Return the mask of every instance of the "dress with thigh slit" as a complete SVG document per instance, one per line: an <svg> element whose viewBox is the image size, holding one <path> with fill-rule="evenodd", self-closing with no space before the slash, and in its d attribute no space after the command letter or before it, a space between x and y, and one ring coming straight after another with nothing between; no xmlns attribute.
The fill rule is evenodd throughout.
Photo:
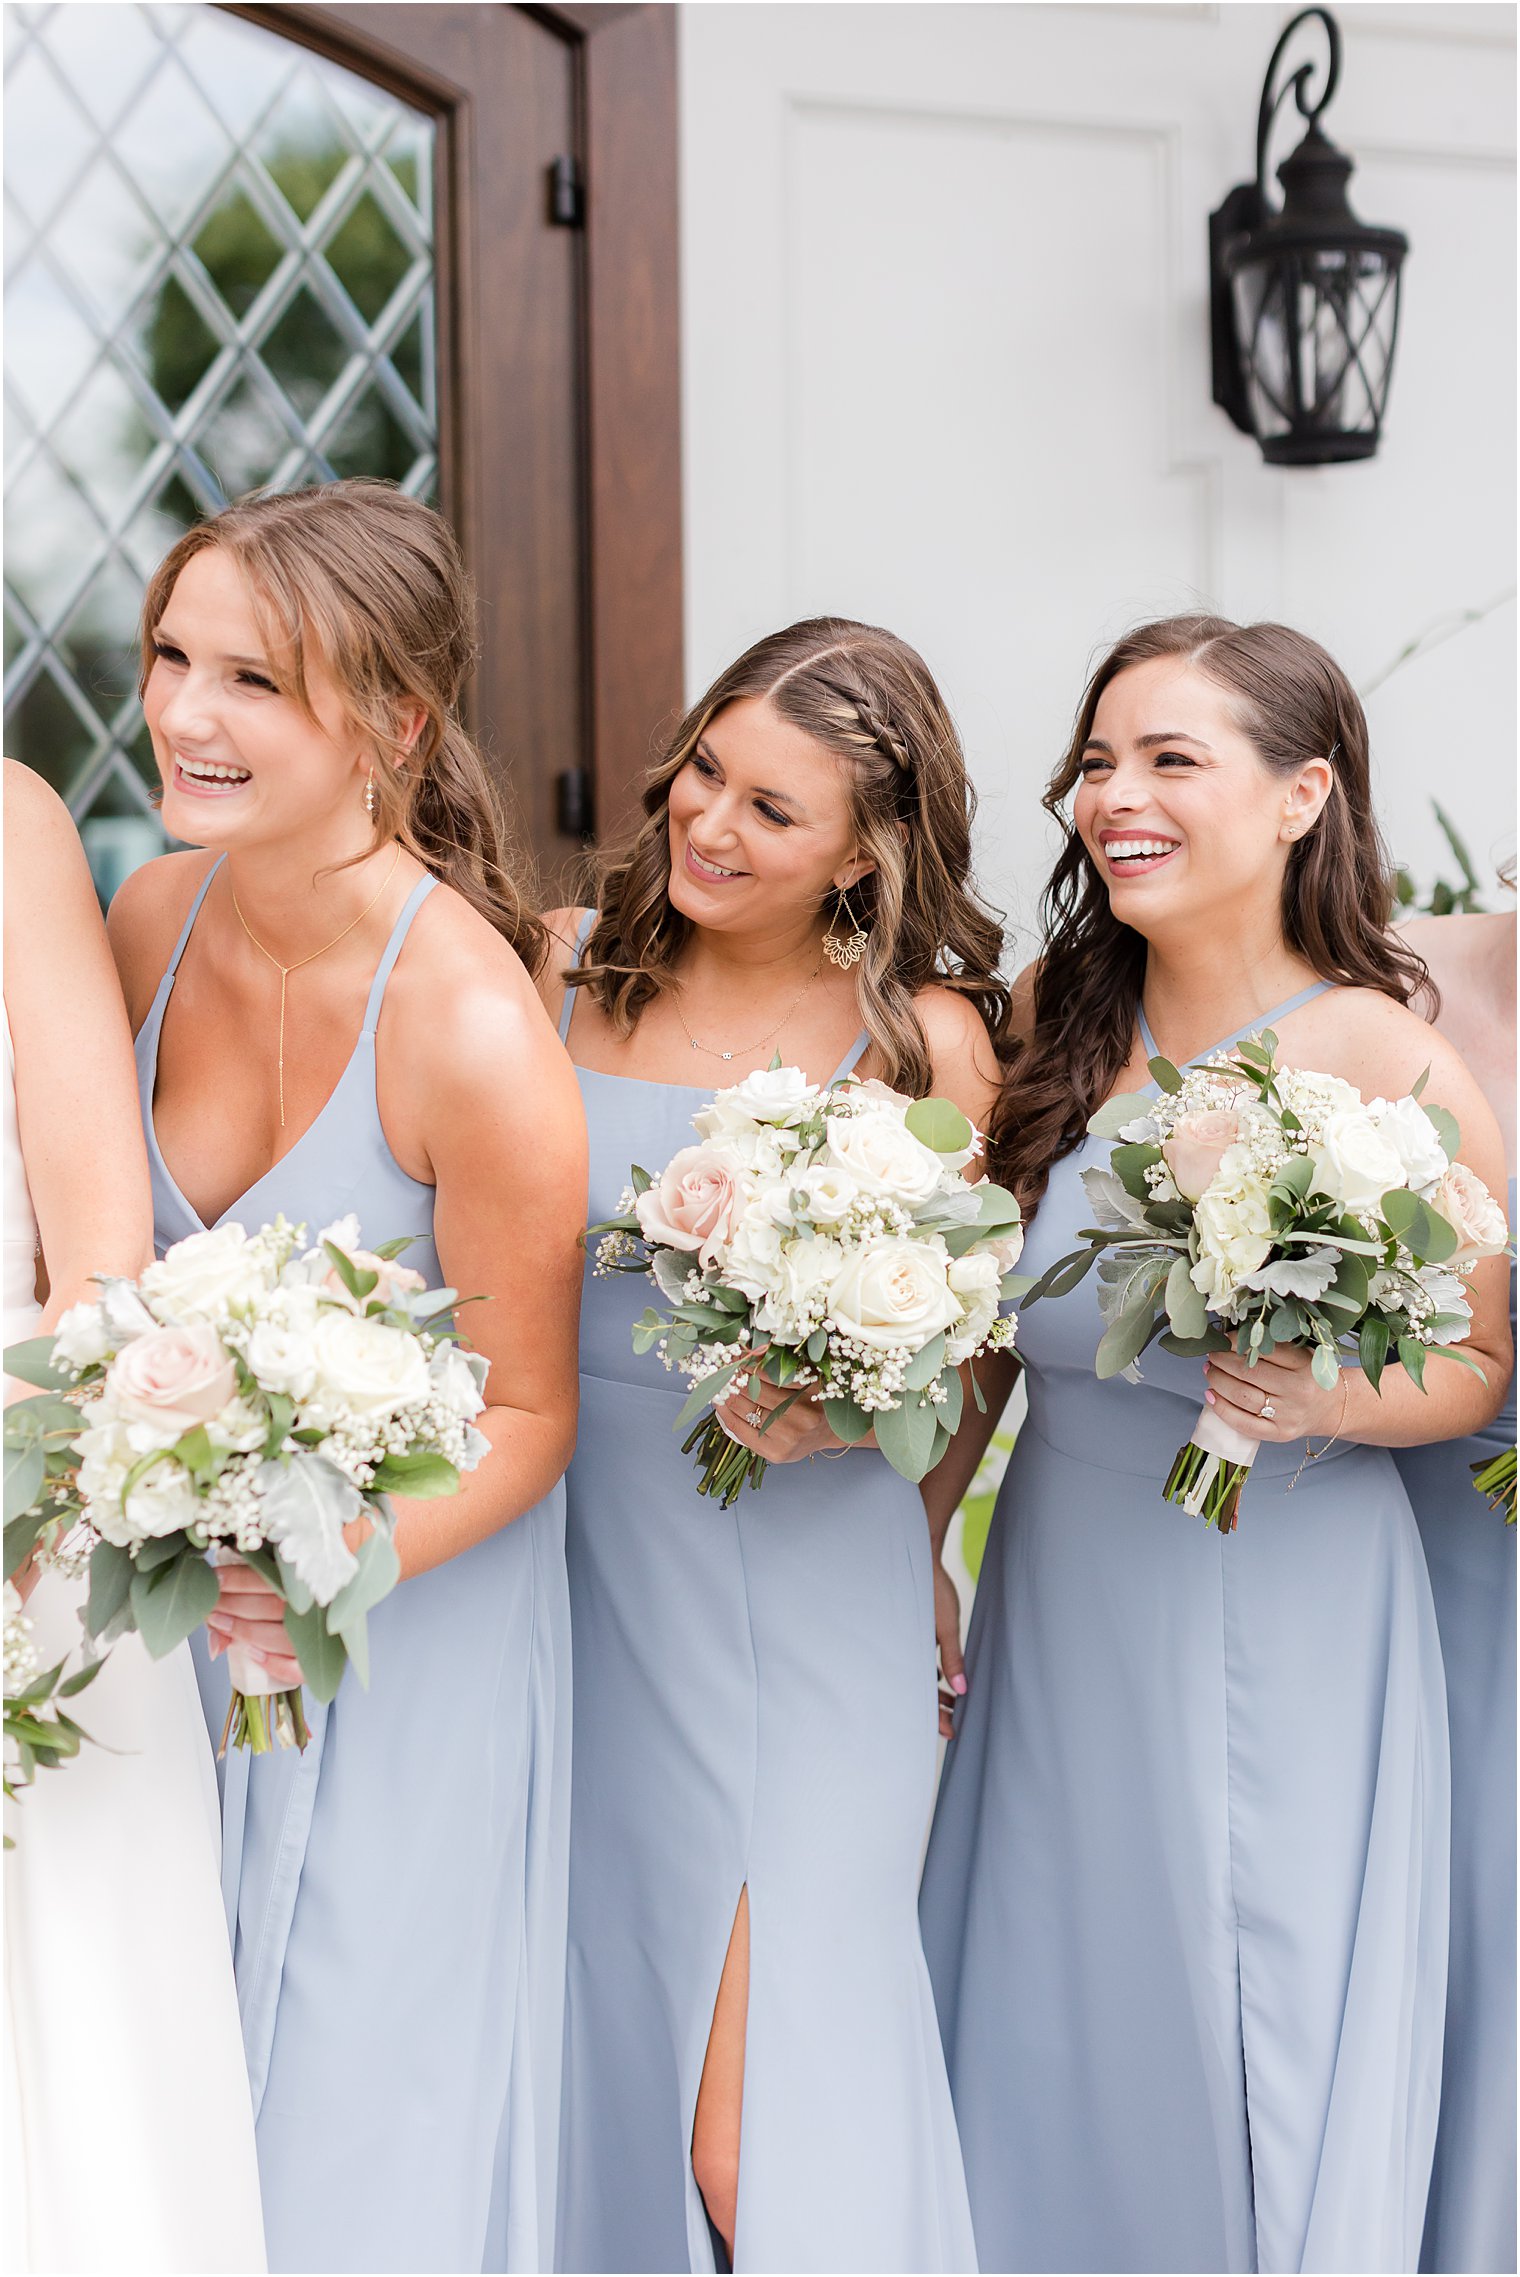
<svg viewBox="0 0 1520 2277"><path fill-rule="evenodd" d="M1262 1446L1229 1537L1161 1500L1163 1478L1198 1416L1202 1365L1150 1347L1139 1383L1094 1375L1102 1324L1091 1278L1070 1296L1026 1307L1018 1328L1030 1400L995 1510L968 1636L967 1685L946 1759L920 1909L962 2137L981 2267L1001 2271L1402 2271L1417 2265L1440 2089L1447 1927L1448 1755L1440 1645L1419 1534L1390 1452L1343 1442L1307 1465L1304 1444ZM1091 1220L1080 1174L1107 1161L1110 1142L1090 1138L1056 1165L1031 1225L1020 1269L1039 1276Z"/></svg>
<svg viewBox="0 0 1520 2277"><path fill-rule="evenodd" d="M1424 1543L1444 1654L1452 1759L1452 1915L1441 2111L1421 2267L1430 2271L1513 2271L1516 2265L1516 1531L1475 1492L1471 1467L1516 1444L1514 1378L1495 1422L1471 1438L1400 1450L1396 1458ZM1516 1224L1516 1186L1509 1180L1509 1224ZM1513 1328L1516 1280L1511 1268L1510 1297Z"/></svg>
<svg viewBox="0 0 1520 2277"><path fill-rule="evenodd" d="M552 2267L567 1868L569 1635L561 1486L542 1502L453 1559L402 1582L369 1616L369 1689L349 1673L330 1707L306 1698L312 1738L305 1752L229 1753L221 1767L224 1873L273 2271L525 2272ZM376 1095L376 1036L387 980L434 879L418 880L379 960L356 1049L324 1110L284 1157L216 1221L253 1231L280 1213L317 1231L352 1210L367 1245L417 1235L405 1258L438 1286L433 1189L408 1177L386 1145ZM163 1161L152 1116L159 1034L180 960L216 865L203 883L137 1042L141 1101L154 1187L157 1248L204 1229ZM230 1698L226 1661L208 1661L203 1631L194 1641L206 1721L219 1736Z"/></svg>
<svg viewBox="0 0 1520 2277"><path fill-rule="evenodd" d="M734 2266L765 2271L961 2271L975 2266L961 2161L914 1903L935 1771L936 1699L930 1547L921 1496L872 1450L775 1467L728 1511L697 1493L695 1463L672 1428L685 1384L633 1350L629 1328L654 1295L641 1275L595 1276L589 1265L582 1316L581 1434L567 1479L569 1568L577 1676L559 2260L564 2271L712 2271L714 2246L689 2156L696 2100L720 1977L741 1889L749 1890L751 1960ZM590 1133L592 1219L614 1216L633 1162L658 1171L693 1135L689 1119L712 1092L579 1070Z"/></svg>

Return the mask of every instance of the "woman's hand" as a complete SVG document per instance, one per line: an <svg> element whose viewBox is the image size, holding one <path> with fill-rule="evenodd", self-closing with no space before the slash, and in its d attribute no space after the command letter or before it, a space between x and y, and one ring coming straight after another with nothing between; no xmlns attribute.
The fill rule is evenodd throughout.
<svg viewBox="0 0 1520 2277"><path fill-rule="evenodd" d="M797 1394L774 1385L756 1371L735 1378L733 1394L715 1410L721 1427L730 1438L762 1455L768 1463L793 1463L819 1453L838 1453L846 1447L828 1425L821 1405L812 1399L813 1384ZM872 1434L858 1444L875 1445Z"/></svg>
<svg viewBox="0 0 1520 2277"><path fill-rule="evenodd" d="M235 1644L249 1651L280 1689L291 1689L302 1683L302 1670L284 1626L284 1604L277 1592L253 1569L240 1561L219 1567L220 1595L216 1608L208 1615L206 1625L211 1637L210 1654L214 1660Z"/></svg>
<svg viewBox="0 0 1520 2277"><path fill-rule="evenodd" d="M939 1732L946 1740L953 1736L954 1703L967 1692L961 1641L961 1612L959 1594L953 1580L940 1560L936 1558L934 1568L934 1592L935 1622L939 1664Z"/></svg>
<svg viewBox="0 0 1520 2277"><path fill-rule="evenodd" d="M1248 1438L1267 1443L1290 1443L1312 1436L1330 1439L1340 1434L1346 1413L1351 1381L1345 1369L1336 1387L1326 1390L1313 1379L1310 1350L1301 1346L1283 1346L1251 1365L1233 1351L1211 1354L1205 1364L1206 1399L1229 1424Z"/></svg>

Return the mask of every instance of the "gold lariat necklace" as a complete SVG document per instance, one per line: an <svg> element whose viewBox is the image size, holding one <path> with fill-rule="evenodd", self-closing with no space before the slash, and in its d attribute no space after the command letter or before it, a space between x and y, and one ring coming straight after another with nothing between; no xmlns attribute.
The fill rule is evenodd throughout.
<svg viewBox="0 0 1520 2277"><path fill-rule="evenodd" d="M400 860L403 847L398 843L391 868L377 893L353 921L321 948L288 965L282 964L253 933L242 911L229 875L229 888L235 912L249 940L279 971L281 979L279 1018L278 1070L279 1119L282 1130L286 1123L283 1083L286 1002L287 985L290 974L323 956L362 924L388 889Z"/></svg>

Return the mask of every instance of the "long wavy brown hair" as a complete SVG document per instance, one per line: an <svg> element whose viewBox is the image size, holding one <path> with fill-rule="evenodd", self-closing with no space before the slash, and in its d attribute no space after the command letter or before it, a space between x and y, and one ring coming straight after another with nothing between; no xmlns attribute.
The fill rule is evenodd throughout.
<svg viewBox="0 0 1520 2277"><path fill-rule="evenodd" d="M1035 968L1032 1031L1006 1049L1008 1068L989 1139L994 1171L1029 1213L1043 1194L1052 1166L1081 1143L1090 1115L1108 1097L1133 1048L1148 950L1144 937L1114 917L1107 890L1064 808L1075 785L1100 698L1113 680L1128 667L1174 656L1208 676L1232 699L1237 721L1265 766L1286 777L1316 755L1332 759L1333 787L1313 827L1291 846L1282 890L1283 939L1327 982L1376 989L1402 1002L1433 990L1422 960L1390 929L1395 877L1372 807L1368 727L1361 703L1341 669L1317 642L1288 627L1268 622L1246 626L1201 613L1153 622L1122 638L1100 662L1084 693L1069 746L1042 800L1065 834L1065 844L1042 896L1045 942Z"/></svg>
<svg viewBox="0 0 1520 2277"><path fill-rule="evenodd" d="M307 679L308 659L318 657L336 683L352 721L374 745L374 845L396 842L472 904L536 973L548 938L534 911L521 855L511 842L485 760L459 718L460 695L476 653L474 596L454 534L438 513L386 482L352 479L292 492L252 494L184 534L161 563L147 588L141 620L141 692L153 663L158 626L185 562L213 545L228 554L244 577L276 684L313 717ZM420 710L424 724L413 742L405 732Z"/></svg>
<svg viewBox="0 0 1520 2277"><path fill-rule="evenodd" d="M858 974L861 1015L887 1083L918 1096L932 1088L933 1063L913 999L936 982L969 998L994 1036L1006 1025L1008 993L997 971L1004 939L1000 922L978 899L971 882L971 828L976 802L957 731L929 669L913 649L889 632L839 617L802 620L761 640L726 669L678 724L647 779L642 797L645 819L628 845L598 866L591 889L598 914L571 985L585 986L623 1036L657 995L674 987L691 924L670 902L669 787L716 716L738 699L759 698L845 763L858 847L876 866L848 890L850 905L869 936Z"/></svg>

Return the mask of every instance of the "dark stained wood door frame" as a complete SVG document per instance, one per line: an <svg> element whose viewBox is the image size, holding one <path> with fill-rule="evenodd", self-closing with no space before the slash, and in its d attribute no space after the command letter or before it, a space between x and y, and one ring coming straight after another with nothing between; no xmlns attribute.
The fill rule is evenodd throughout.
<svg viewBox="0 0 1520 2277"><path fill-rule="evenodd" d="M526 818L545 866L561 870L575 843L557 830L554 780L577 755L589 771L596 836L605 844L636 810L635 791L658 731L682 706L682 614L676 15L673 5L378 5L300 5L234 5L233 10L346 65L441 119L439 213L465 217L493 159L492 123L479 89L442 64L463 52L449 30L479 40L493 18L525 15L566 43L572 67L572 136L585 196L579 240L578 531L547 527L515 535L553 549L577 540L580 557L580 719L538 720L519 683L534 676L531 638L509 668L494 661L488 629L475 696L476 726L535 776ZM440 493L481 589L484 624L491 625L493 559L509 562L498 529L504 493L547 523L548 511L502 488L502 468L492 466L487 373L510 367L514 311L490 294L490 253L468 225L441 231L437 250L439 337L450 380L441 388ZM519 747L524 727L534 735L531 755Z"/></svg>

